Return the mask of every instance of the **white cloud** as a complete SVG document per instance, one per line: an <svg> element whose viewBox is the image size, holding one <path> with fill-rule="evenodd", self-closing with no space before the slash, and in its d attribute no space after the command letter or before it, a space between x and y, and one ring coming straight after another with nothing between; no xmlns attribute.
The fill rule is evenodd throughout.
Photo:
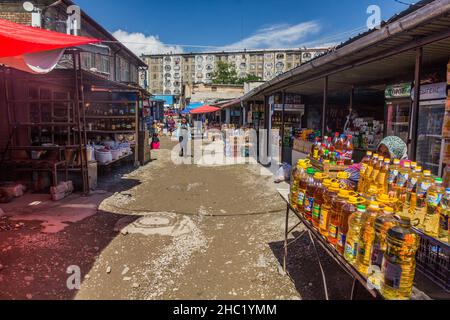
<svg viewBox="0 0 450 320"><path fill-rule="evenodd" d="M116 38L137 55L139 56L143 54L157 54L168 53L172 52L175 53L179 53L184 52L182 48L178 46L173 46L167 45L160 41L158 37L150 35L148 36L142 33L129 33L122 30L118 30L112 33L115 38Z"/></svg>
<svg viewBox="0 0 450 320"><path fill-rule="evenodd" d="M308 36L316 33L320 31L320 26L315 20L294 25L282 24L275 25L265 28L260 29L254 34L235 43L220 48L224 50L241 49L258 49L279 48L296 47L300 46L300 42Z"/></svg>

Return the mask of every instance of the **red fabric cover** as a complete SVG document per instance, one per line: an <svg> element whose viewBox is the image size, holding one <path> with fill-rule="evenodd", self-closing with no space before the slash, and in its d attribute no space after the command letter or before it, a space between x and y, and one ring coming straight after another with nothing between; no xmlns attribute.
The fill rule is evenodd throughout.
<svg viewBox="0 0 450 320"><path fill-rule="evenodd" d="M200 107L196 109L195 109L190 112L192 114L199 114L212 113L220 110L220 108L215 107L207 105L205 105Z"/></svg>
<svg viewBox="0 0 450 320"><path fill-rule="evenodd" d="M96 39L69 35L37 28L14 23L6 20L0 19L0 57L10 57L19 56L27 53L31 53L71 47L92 43L102 42L98 39Z"/></svg>

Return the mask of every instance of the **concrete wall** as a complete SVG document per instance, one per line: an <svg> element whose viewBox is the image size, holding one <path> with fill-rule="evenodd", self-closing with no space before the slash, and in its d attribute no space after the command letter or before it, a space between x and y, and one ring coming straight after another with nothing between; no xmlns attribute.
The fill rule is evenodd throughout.
<svg viewBox="0 0 450 320"><path fill-rule="evenodd" d="M201 102L211 100L228 100L235 99L242 96L244 93L244 86L236 85L221 85L199 84L187 84L185 91L186 99L190 99L191 102Z"/></svg>

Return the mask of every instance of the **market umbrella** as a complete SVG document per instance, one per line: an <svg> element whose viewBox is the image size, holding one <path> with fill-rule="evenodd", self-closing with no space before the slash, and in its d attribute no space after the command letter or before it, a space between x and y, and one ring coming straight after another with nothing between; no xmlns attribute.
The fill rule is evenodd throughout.
<svg viewBox="0 0 450 320"><path fill-rule="evenodd" d="M27 26L0 19L0 63L29 73L42 74L50 72L56 65L60 59L66 48L88 44L101 42L101 40L90 38L70 35Z"/></svg>
<svg viewBox="0 0 450 320"><path fill-rule="evenodd" d="M204 105L190 112L192 114L203 114L216 112L220 110L220 108L215 107L207 105Z"/></svg>

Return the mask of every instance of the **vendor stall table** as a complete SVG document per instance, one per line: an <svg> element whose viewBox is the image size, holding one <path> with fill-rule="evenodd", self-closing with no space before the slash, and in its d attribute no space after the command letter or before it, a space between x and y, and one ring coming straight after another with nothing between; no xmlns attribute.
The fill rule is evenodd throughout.
<svg viewBox="0 0 450 320"><path fill-rule="evenodd" d="M313 226L310 222L305 219L301 214L290 205L289 196L289 190L283 189L277 189L278 192L287 205L284 248L283 269L287 273L286 265L288 254L288 247L295 242L306 233L304 233L290 241L289 242L288 235L302 224L307 228L307 233L309 236L313 245L316 255L318 259L323 278L326 299L328 300L328 292L326 280L322 265L316 244L318 243L326 252L347 274L353 278L353 283L350 298L353 301L357 293L358 283L370 293L375 298L383 298L379 291L371 286L366 277L361 274L356 268L346 261L342 255L332 246L327 241ZM411 300L429 300L430 298L420 291L414 288ZM291 210L299 220L297 224L291 228L289 228L289 217Z"/></svg>

